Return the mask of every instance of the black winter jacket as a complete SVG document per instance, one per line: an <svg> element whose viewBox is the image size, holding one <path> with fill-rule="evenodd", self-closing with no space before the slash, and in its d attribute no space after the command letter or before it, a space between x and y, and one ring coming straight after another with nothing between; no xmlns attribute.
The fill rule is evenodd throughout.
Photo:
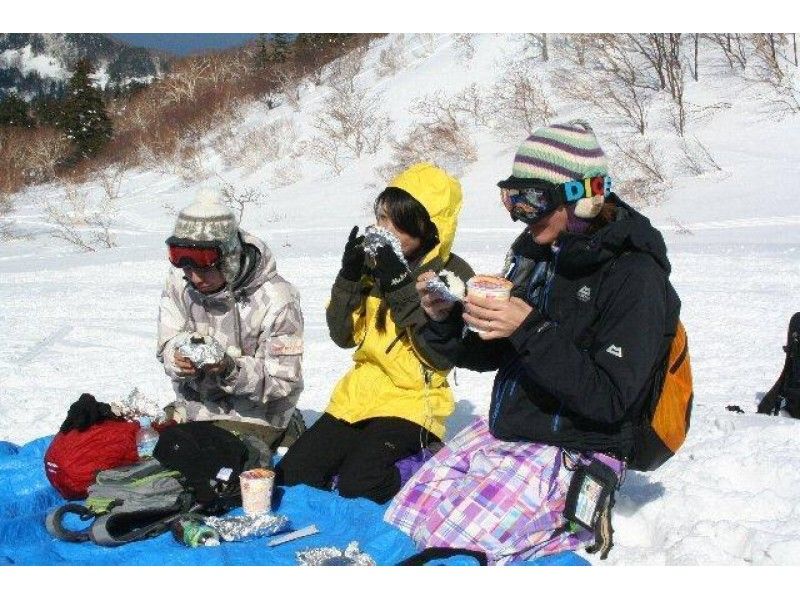
<svg viewBox="0 0 800 598"><path fill-rule="evenodd" d="M613 195L608 199L618 206L617 220L591 235L563 234L557 244L558 250L535 244L527 230L517 239L509 252L508 278L514 283L512 293L536 307L510 338L485 342L472 332L461 335L464 329L459 308L443 323L431 322L423 330L428 346L450 357L456 365L478 371L496 370L488 422L493 435L499 439L534 441L579 451L600 451L629 459L633 448L635 427L639 424L645 399L652 394L657 371L663 366L679 317L680 301L668 279L670 268L662 235L644 217Z"/></svg>

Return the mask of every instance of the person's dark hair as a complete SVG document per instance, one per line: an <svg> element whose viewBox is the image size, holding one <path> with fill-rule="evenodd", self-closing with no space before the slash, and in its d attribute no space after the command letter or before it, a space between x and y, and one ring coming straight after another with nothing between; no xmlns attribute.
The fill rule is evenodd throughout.
<svg viewBox="0 0 800 598"><path fill-rule="evenodd" d="M381 206L394 226L405 233L420 240L421 244L417 254L411 260L424 256L439 243L438 229L431 219L427 209L409 193L400 188L391 186L386 188L377 196L374 205L376 215ZM387 303L384 298L378 311L376 324L379 331L385 332L386 327Z"/></svg>
<svg viewBox="0 0 800 598"><path fill-rule="evenodd" d="M406 191L397 187L386 187L377 197L374 204L374 210L377 215L379 207L383 207L388 217L396 227L407 234L421 240L421 246L417 256L423 256L439 242L437 227L432 221L428 212L422 204Z"/></svg>
<svg viewBox="0 0 800 598"><path fill-rule="evenodd" d="M617 217L617 205L610 201L606 201L603 205L600 212L591 221L587 230L586 234L592 234L609 224L615 221Z"/></svg>

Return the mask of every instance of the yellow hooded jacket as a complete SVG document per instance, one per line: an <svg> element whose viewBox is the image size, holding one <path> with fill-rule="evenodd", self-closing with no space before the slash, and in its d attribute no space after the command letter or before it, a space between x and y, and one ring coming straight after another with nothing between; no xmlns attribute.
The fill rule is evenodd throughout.
<svg viewBox="0 0 800 598"><path fill-rule="evenodd" d="M352 282L337 276L327 310L327 318L331 337L341 347L358 346L353 356L355 365L336 385L326 412L332 416L351 423L377 417L398 417L417 423L443 440L445 432L445 420L454 410L453 395L446 378L453 363L427 349L415 331L426 322L415 287L416 277L424 271L448 269L465 281L474 273L460 257L450 254L462 201L461 187L458 181L431 164L421 163L411 167L391 181L390 186L401 188L423 204L438 230L439 242L422 260L408 283L384 297L373 280L366 277L360 282ZM379 331L376 325L377 314L383 299L389 303L385 332Z"/></svg>

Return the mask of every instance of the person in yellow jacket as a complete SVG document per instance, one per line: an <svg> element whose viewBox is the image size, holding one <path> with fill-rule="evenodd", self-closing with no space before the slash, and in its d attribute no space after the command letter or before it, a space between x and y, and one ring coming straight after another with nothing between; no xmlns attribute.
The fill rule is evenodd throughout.
<svg viewBox="0 0 800 598"><path fill-rule="evenodd" d="M424 163L416 164L397 176L375 201L376 224L392 232L398 239L408 268L387 244L379 248L373 260L365 256L364 241L354 226L345 247L341 269L333 285L326 316L331 338L341 348L356 348L353 367L337 384L325 413L292 446L276 468L279 483L287 485L304 484L328 489L335 478L339 494L346 497L365 497L379 503L388 502L401 488L403 461L445 436L445 420L454 410L453 395L446 378L453 362L430 348L418 333L427 323L414 283L422 272L447 270L465 282L474 273L466 262L451 252L462 201L461 184L440 168Z"/></svg>

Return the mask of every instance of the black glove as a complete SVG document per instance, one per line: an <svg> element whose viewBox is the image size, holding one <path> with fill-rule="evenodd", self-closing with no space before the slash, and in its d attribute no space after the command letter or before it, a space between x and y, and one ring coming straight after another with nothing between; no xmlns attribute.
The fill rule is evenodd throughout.
<svg viewBox="0 0 800 598"><path fill-rule="evenodd" d="M374 270L375 277L379 280L381 290L386 293L396 290L411 280L411 273L389 245L383 245L377 249L376 256L375 255L376 263Z"/></svg>
<svg viewBox="0 0 800 598"><path fill-rule="evenodd" d="M98 402L93 395L84 392L75 403L70 406L67 417L60 427L60 432L64 433L74 429L83 430L98 422L114 418L116 417L112 411L110 405L106 403Z"/></svg>
<svg viewBox="0 0 800 598"><path fill-rule="evenodd" d="M360 281L364 265L365 253L363 245L364 239L363 235L357 236L359 226L355 226L351 231L343 253L342 262L342 267L340 271L340 275L347 280L354 282Z"/></svg>

